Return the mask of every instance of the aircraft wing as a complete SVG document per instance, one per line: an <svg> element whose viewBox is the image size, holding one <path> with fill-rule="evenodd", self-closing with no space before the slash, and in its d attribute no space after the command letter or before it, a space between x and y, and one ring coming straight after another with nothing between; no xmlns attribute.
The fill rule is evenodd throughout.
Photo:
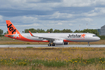
<svg viewBox="0 0 105 70"><path fill-rule="evenodd" d="M32 37L36 37L40 39L45 39L51 41L53 41L57 39L57 40L61 40L61 38L51 37L44 37L34 36L29 30L29 32Z"/></svg>

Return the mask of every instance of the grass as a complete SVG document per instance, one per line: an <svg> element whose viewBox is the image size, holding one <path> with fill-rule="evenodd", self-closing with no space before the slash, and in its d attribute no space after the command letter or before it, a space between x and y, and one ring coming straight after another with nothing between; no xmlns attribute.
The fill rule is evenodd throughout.
<svg viewBox="0 0 105 70"><path fill-rule="evenodd" d="M91 64L97 64L95 65L100 64L101 64L105 65L105 58L99 58L85 59L80 58L67 60L62 61L58 60L41 60L35 59L31 60L23 59L15 59L9 58L11 59L1 59L0 61L0 65L11 66L17 66L15 65L20 66L38 66L36 67L40 66L51 67L63 67L67 66L72 65L74 64L75 66L79 64L81 66L85 66Z"/></svg>
<svg viewBox="0 0 105 70"><path fill-rule="evenodd" d="M6 69L11 70L105 70L105 48L84 48L76 47L72 48L74 47L68 48L61 48L55 47L57 48L0 48L0 70L2 69L3 70L8 70Z"/></svg>
<svg viewBox="0 0 105 70"><path fill-rule="evenodd" d="M57 47L51 48L53 47L43 48L27 47L25 48L0 48L0 70L105 70L105 48L92 48L86 47L88 48L75 47L63 48ZM47 44L49 43L45 43L29 42L25 42L17 40L15 40L5 37L1 37L0 40L0 44ZM105 40L101 40L97 42L92 42L89 44L105 44ZM86 44L88 43L82 42L71 42L68 44Z"/></svg>
<svg viewBox="0 0 105 70"><path fill-rule="evenodd" d="M28 48L34 48L32 47L25 47Z"/></svg>

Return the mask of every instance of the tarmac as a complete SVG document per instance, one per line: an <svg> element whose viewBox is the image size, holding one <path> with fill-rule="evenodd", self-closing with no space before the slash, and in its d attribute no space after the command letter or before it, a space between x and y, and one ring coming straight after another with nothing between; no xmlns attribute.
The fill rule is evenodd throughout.
<svg viewBox="0 0 105 70"><path fill-rule="evenodd" d="M1 48L6 47L16 47L14 48L19 47L19 48L23 47L21 48L25 47L23 48L28 47L105 47L105 45L89 45L91 46L87 45L58 45L54 46L42 45L0 45Z"/></svg>

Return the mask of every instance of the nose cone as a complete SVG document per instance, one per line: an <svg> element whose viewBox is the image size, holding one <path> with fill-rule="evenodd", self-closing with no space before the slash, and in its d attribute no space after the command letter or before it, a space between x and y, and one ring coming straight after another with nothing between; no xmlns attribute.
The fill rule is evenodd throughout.
<svg viewBox="0 0 105 70"><path fill-rule="evenodd" d="M98 38L98 42L100 40L99 36Z"/></svg>
<svg viewBox="0 0 105 70"><path fill-rule="evenodd" d="M100 39L101 38L97 37L96 41L99 41Z"/></svg>
<svg viewBox="0 0 105 70"><path fill-rule="evenodd" d="M93 42L99 41L101 39L99 37L95 37L92 39L90 39L94 41Z"/></svg>

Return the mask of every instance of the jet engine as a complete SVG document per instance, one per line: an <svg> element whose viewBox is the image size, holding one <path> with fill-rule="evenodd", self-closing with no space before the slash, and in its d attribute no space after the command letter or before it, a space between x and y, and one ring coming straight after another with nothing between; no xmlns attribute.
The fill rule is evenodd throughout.
<svg viewBox="0 0 105 70"><path fill-rule="evenodd" d="M54 40L53 43L55 43L57 45L63 45L64 44L63 40Z"/></svg>
<svg viewBox="0 0 105 70"><path fill-rule="evenodd" d="M68 42L64 42L63 40L54 40L53 43L57 45L68 45Z"/></svg>

